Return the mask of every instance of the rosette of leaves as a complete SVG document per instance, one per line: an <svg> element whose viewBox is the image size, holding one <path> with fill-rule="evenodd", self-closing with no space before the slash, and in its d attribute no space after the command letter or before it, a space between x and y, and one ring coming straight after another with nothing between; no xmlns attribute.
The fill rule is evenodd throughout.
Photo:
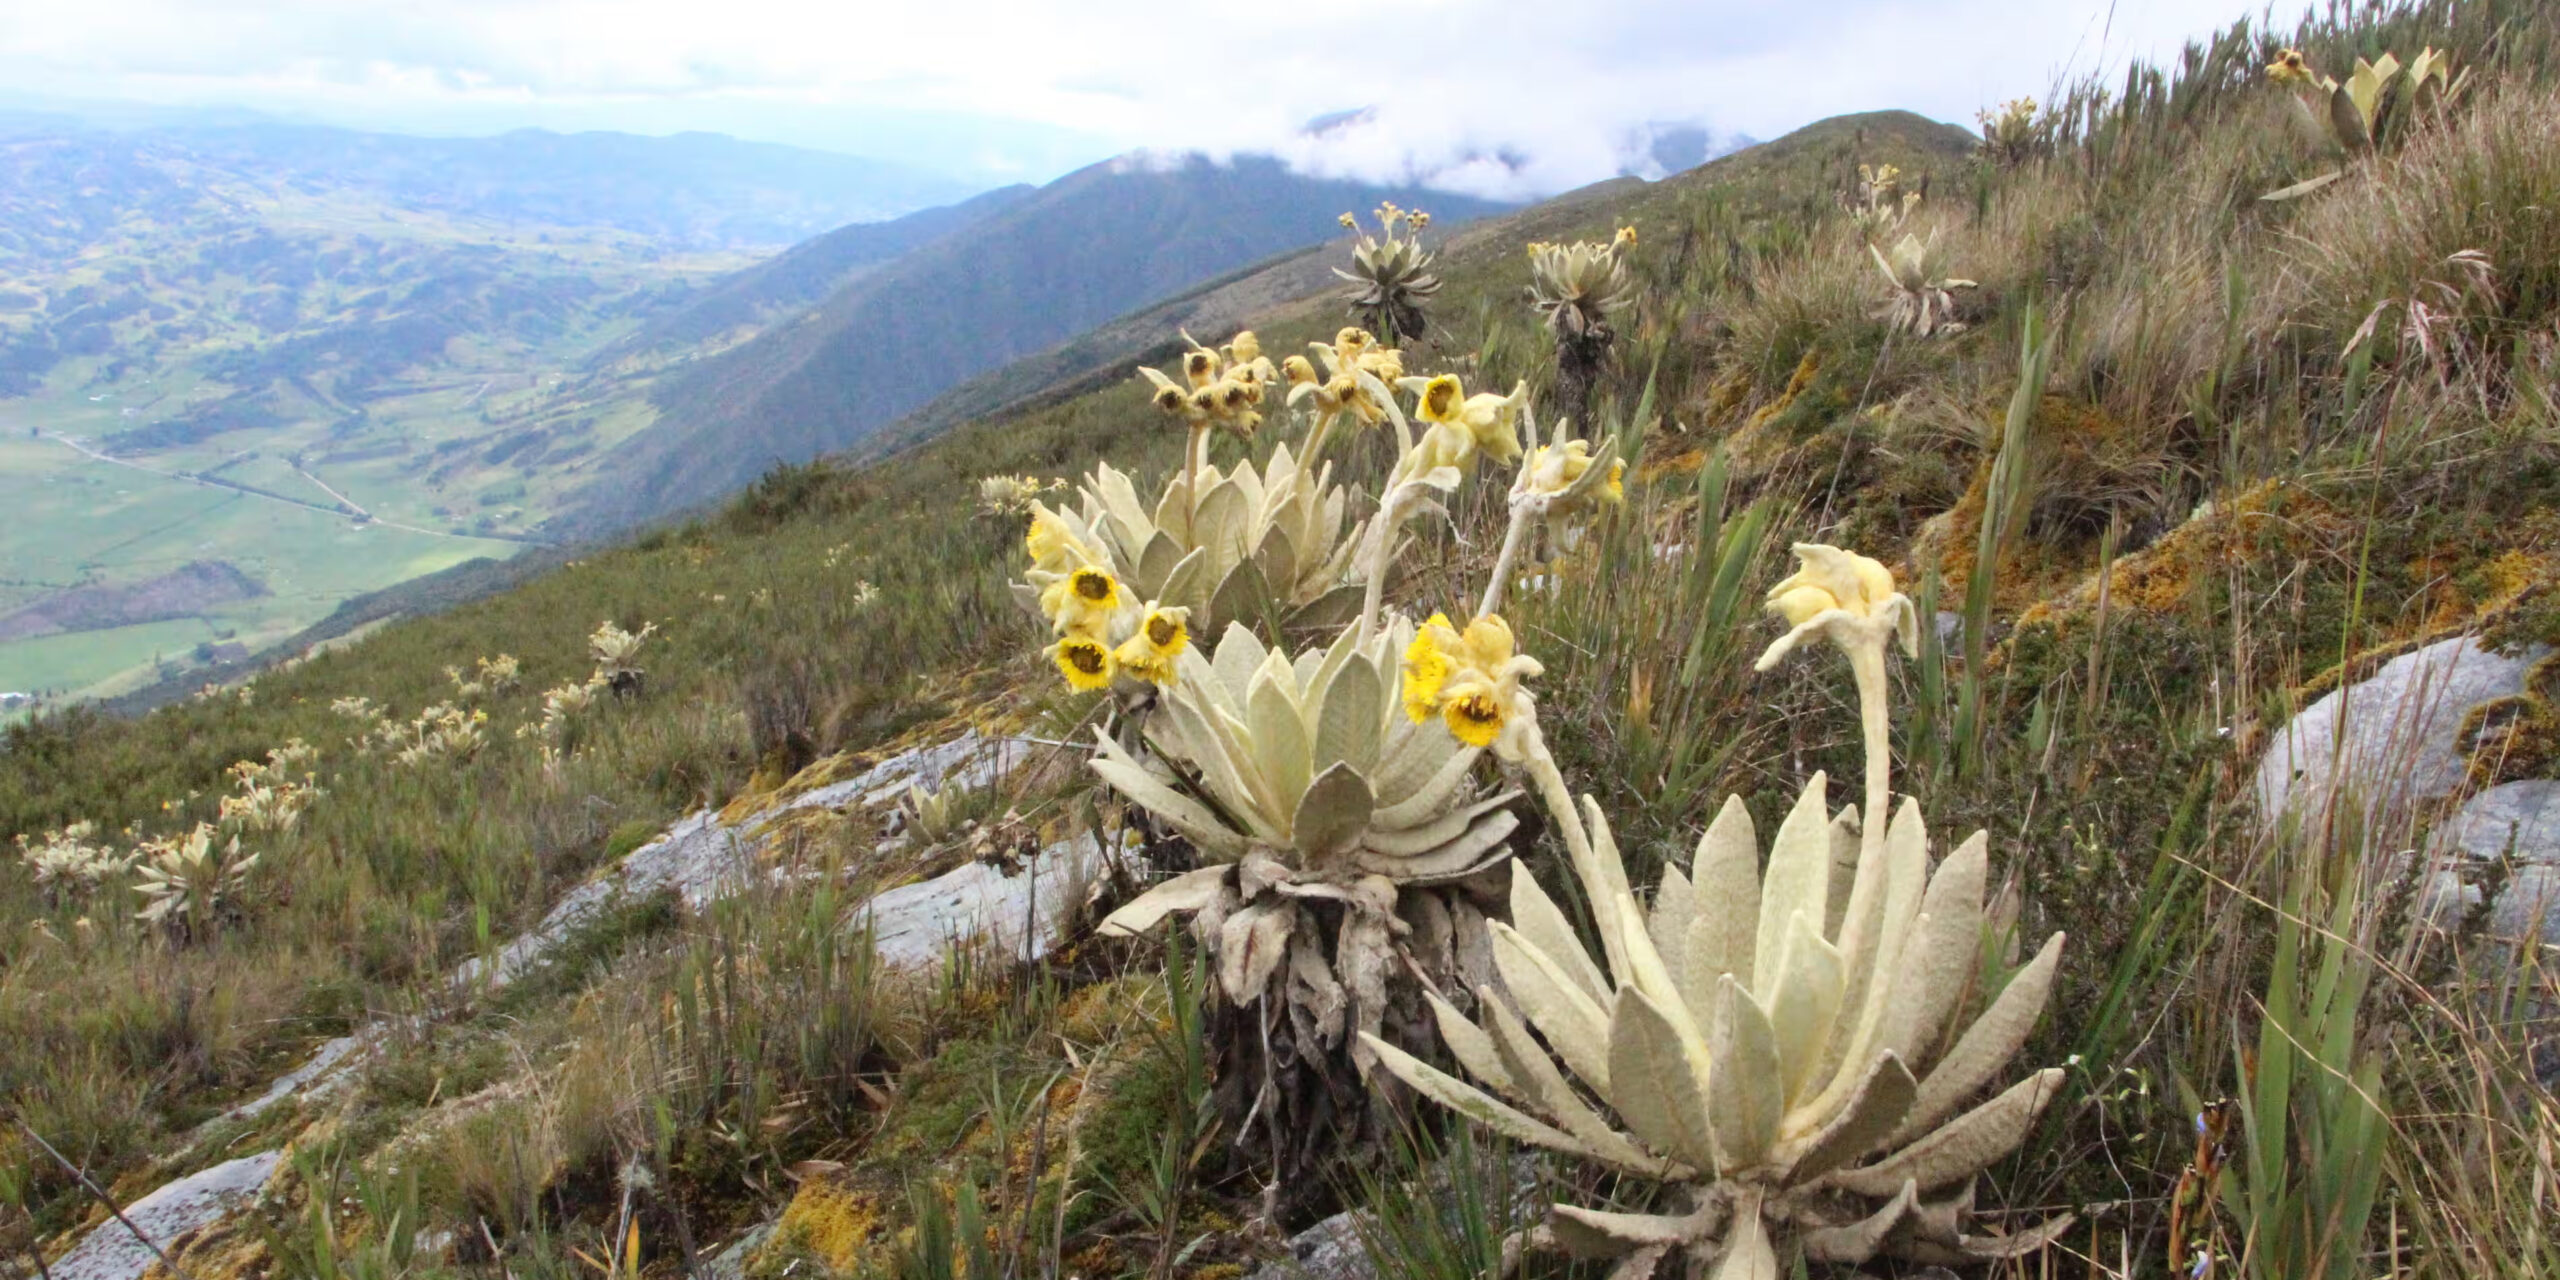
<svg viewBox="0 0 2560 1280"><path fill-rule="evenodd" d="M2359 58L2344 83L2313 71L2298 50L2287 49L2267 69L2271 81L2296 85L2300 91L2292 97L2297 121L2309 138L2344 155L2350 163L2382 151L2397 140L2420 109L2439 104L2458 91L2465 79L2452 76L2447 55L2429 46L2404 68L2389 51L2373 62ZM2315 193L2347 175L2346 167L2265 194L2261 199L2276 203Z"/></svg>
<svg viewBox="0 0 2560 1280"><path fill-rule="evenodd" d="M1296 653L1266 646L1246 626L1231 623L1209 656L1190 647L1144 730L1152 761L1103 736L1093 767L1108 785L1195 845L1206 865L1157 885L1107 918L1104 934L1139 934L1180 916L1216 957L1224 1019L1221 1100L1241 1141L1295 1172L1310 1172L1343 1134L1370 1126L1363 1081L1373 1060L1354 1032L1424 1047L1432 1036L1414 970L1462 993L1493 977L1479 894L1484 876L1507 858L1520 823L1512 790L1486 794L1473 779L1479 749L1461 746L1440 724L1411 721L1395 696L1396 655L1413 640L1410 623L1380 625L1365 643L1349 628L1328 646Z"/></svg>
<svg viewBox="0 0 2560 1280"><path fill-rule="evenodd" d="M1433 1007L1448 1050L1481 1089L1382 1042L1371 1045L1389 1070L1425 1095L1504 1135L1666 1187L1670 1203L1652 1214L1558 1206L1532 1241L1623 1262L1615 1277L1643 1280L1670 1265L1718 1280L1776 1280L1781 1248L1810 1262L1859 1264L1884 1254L1941 1265L2015 1257L2042 1247L2070 1224L2066 1217L2009 1235L1969 1230L1973 1177L2016 1147L2062 1082L2059 1068L2035 1073L1975 1106L2026 1040L2049 996L2063 941L2058 933L2016 971L1987 962L1986 836L1978 832L1931 868L1920 808L1906 798L1888 828L1847 809L1832 817L1817 773L1778 828L1764 869L1750 814L1732 798L1701 837L1689 868L1668 867L1648 907L1634 896L1603 814L1587 798L1569 822L1589 840L1576 862L1602 947L1596 959L1534 877L1514 864L1508 925L1490 925L1495 961L1510 999L1479 991L1480 1022L1436 999ZM1806 566L1770 596L1794 628L1763 657L1767 667L1809 636L1828 636L1849 652L1861 695L1873 810L1887 797L1881 651L1912 613L1880 564L1823 547L1798 547Z"/></svg>
<svg viewBox="0 0 2560 1280"><path fill-rule="evenodd" d="M1871 243L1867 248L1892 291L1886 307L1879 315L1892 329L1922 337L1960 332L1965 325L1954 318L1955 290L1977 288L1976 281L1941 275L1933 231L1927 239L1906 232L1889 253Z"/></svg>
<svg viewBox="0 0 2560 1280"><path fill-rule="evenodd" d="M1611 317L1633 304L1637 289L1624 257L1636 237L1628 227L1607 243L1533 244L1529 246L1531 277L1529 293L1533 308L1540 314L1554 342L1565 416L1578 417L1586 406L1590 388L1615 343L1616 333Z"/></svg>
<svg viewBox="0 0 2560 1280"><path fill-rule="evenodd" d="M2038 124L2038 103L2031 97L2022 97L2001 104L1997 110L1983 110L1976 114L1981 137L1976 149L1983 158L2002 168L2013 168L2033 155L2041 143L2043 131Z"/></svg>
<svg viewBox="0 0 2560 1280"><path fill-rule="evenodd" d="M1355 615L1363 597L1354 562L1366 523L1349 519L1347 491L1332 482L1330 464L1309 469L1283 443L1259 469L1245 462L1226 472L1211 464L1173 475L1152 505L1144 500L1129 477L1104 462L1085 478L1076 510L1056 513L1083 542L1108 557L1113 573L1144 599L1190 608L1194 629L1208 635L1231 620L1278 629L1341 625ZM1037 588L1017 585L1017 594L1036 603ZM1196 483L1200 501L1190 500Z"/></svg>
<svg viewBox="0 0 2560 1280"><path fill-rule="evenodd" d="M1348 271L1335 267L1335 274L1357 286L1348 296L1349 309L1390 346L1422 337L1429 322L1423 303L1442 288L1442 281L1430 271L1435 256L1422 248L1420 232L1428 223L1428 216L1417 211L1405 211L1389 203L1376 211L1381 231L1373 238L1363 229L1353 250L1354 268ZM1358 225L1346 216L1346 225Z"/></svg>
<svg viewBox="0 0 2560 1280"><path fill-rule="evenodd" d="M211 824L199 823L184 834L146 844L140 851L134 888L144 902L136 919L194 938L211 929L219 914L237 900L260 855L242 852L237 835L224 840Z"/></svg>
<svg viewBox="0 0 2560 1280"><path fill-rule="evenodd" d="M1894 165L1869 166L1862 163L1858 168L1859 180L1853 193L1842 201L1862 239L1871 241L1900 225L1923 201L1926 193L1918 189L1903 191L1900 186L1900 170Z"/></svg>

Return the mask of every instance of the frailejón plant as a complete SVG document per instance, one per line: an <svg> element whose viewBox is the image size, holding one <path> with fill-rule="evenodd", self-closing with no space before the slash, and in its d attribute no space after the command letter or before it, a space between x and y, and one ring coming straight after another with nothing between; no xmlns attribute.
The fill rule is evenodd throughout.
<svg viewBox="0 0 2560 1280"><path fill-rule="evenodd" d="M1606 821L1592 800L1575 806L1536 731L1533 697L1494 686L1512 757L1536 780L1572 856L1603 950L1595 959L1536 880L1514 863L1510 923L1490 927L1507 996L1480 990L1481 1023L1435 999L1443 1040L1479 1089L1381 1041L1370 1046L1387 1068L1422 1092L1501 1134L1676 1189L1675 1202L1656 1214L1558 1207L1530 1241L1623 1261L1615 1276L1644 1278L1670 1269L1727 1280L1776 1280L1781 1247L1812 1262L1861 1263L1882 1254L1944 1264L2021 1255L2056 1237L2067 1219L2005 1236L1968 1230L1973 1176L2015 1147L2061 1082L2058 1068L2037 1073L1965 1111L2023 1044L2047 997L2063 940L2057 934L2017 973L1984 972L1985 837L1978 832L1931 870L1918 806L1906 799L1890 824L1826 812L1825 779L1816 774L1776 833L1765 870L1748 813L1731 799L1702 837L1689 870L1669 869L1648 908L1633 896ZM1807 638L1829 638L1849 655L1861 698L1870 815L1889 805L1884 648L1915 633L1915 612L1880 564L1827 547L1799 545L1800 571L1774 588L1769 603L1792 627L1760 660L1765 671ZM1440 675L1409 663L1408 684Z"/></svg>
<svg viewBox="0 0 2560 1280"><path fill-rule="evenodd" d="M1421 337L1429 326L1424 302L1439 291L1442 281L1430 271L1434 256L1423 248L1419 237L1431 219L1420 210L1403 210L1389 201L1374 211L1381 231L1373 238L1349 212L1340 216L1344 227L1358 231L1353 270L1334 269L1337 275L1357 286L1348 297L1350 310L1391 345Z"/></svg>

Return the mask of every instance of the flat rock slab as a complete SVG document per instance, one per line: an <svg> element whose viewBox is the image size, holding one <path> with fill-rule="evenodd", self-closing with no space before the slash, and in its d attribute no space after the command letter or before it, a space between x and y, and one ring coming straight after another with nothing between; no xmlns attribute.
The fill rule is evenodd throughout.
<svg viewBox="0 0 2560 1280"><path fill-rule="evenodd" d="M912 969L933 966L956 947L982 945L995 955L1033 961L1048 953L1068 915L1101 867L1101 847L1091 835L1083 834L1044 848L1015 873L986 862L972 862L933 879L888 890L874 897L857 916L870 925L877 956L890 968Z"/></svg>
<svg viewBox="0 0 2560 1280"><path fill-rule="evenodd" d="M2316 700L2279 733L2260 762L2254 782L2261 814L2270 822L2289 811L2311 818L2341 790L2353 792L2368 814L2405 813L2414 803L2450 795L2466 776L2466 762L2455 741L2467 712L2484 702L2523 693L2528 669L2549 651L2539 646L2514 656L2482 648L2475 637L2463 636L2437 642L2390 660L2367 679Z"/></svg>
<svg viewBox="0 0 2560 1280"><path fill-rule="evenodd" d="M183 1235L215 1223L259 1192L280 1161L282 1152L271 1151L223 1163L164 1186L123 1209L126 1216L162 1250L169 1250ZM156 1259L154 1252L123 1223L112 1219L95 1228L48 1270L54 1280L137 1280Z"/></svg>
<svg viewBox="0 0 2560 1280"><path fill-rule="evenodd" d="M1034 751L1048 745L1023 738L985 736L971 730L949 741L900 753L852 778L811 789L758 816L758 823L787 813L813 807L840 809L855 804L874 808L903 798L912 784L933 791L978 789L1001 781L1030 760Z"/></svg>

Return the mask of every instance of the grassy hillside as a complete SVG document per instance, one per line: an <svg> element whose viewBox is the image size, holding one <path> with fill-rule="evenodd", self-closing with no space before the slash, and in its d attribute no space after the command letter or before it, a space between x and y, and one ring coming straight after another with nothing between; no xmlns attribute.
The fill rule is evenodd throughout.
<svg viewBox="0 0 2560 1280"><path fill-rule="evenodd" d="M2020 1062L2066 1066L2062 1097L1985 1185L1979 1209L2085 1219L2016 1274L2166 1276L2172 1221L2224 1251L2214 1274L2284 1275L2278 1242L2318 1236L2360 1171L2379 1179L2374 1214L2337 1236L2337 1275L2559 1275L2553 1101L2509 1012L2556 997L2548 969L2413 921L2411 883L2357 873L2361 848L2418 848L2425 832L2262 832L2247 793L2258 752L2298 705L2419 641L2460 633L2560 645L2560 226L2560 23L2546 6L2478 0L2358 10L2279 34L2238 28L2171 68L2073 91L2014 164L1969 157L1911 116L1836 121L1653 186L1619 185L1447 238L1433 336L1406 359L1486 387L1553 384L1554 347L1525 303L1523 244L1638 229L1637 294L1586 416L1630 451L1626 503L1510 606L1560 767L1609 813L1640 885L1733 794L1770 830L1806 776L1855 774L1859 725L1838 681L1747 670L1778 627L1753 607L1799 538L1848 544L1888 560L1929 621L1917 659L1895 659L1897 779L1943 836L1983 826L2022 935L2069 934L2055 997ZM341 1109L215 1131L214 1149L298 1138L310 1159L257 1219L188 1260L292 1268L332 1241L392 1273L569 1274L640 1229L643 1267L658 1275L790 1205L758 1274L954 1275L929 1226L958 1216L997 1274L1233 1276L1262 1249L1263 1171L1175 1141L1207 1115L1194 989L1156 946L1082 939L1039 966L954 969L910 990L848 959L846 911L870 888L976 857L964 843L891 857L863 824L813 825L772 886L714 911L654 904L586 932L569 960L492 1002L447 1005L439 973L527 927L556 895L684 810L768 794L800 765L1001 723L1055 739L1089 730L1098 701L1065 693L1005 586L1023 567L1020 523L973 512L978 476L1074 477L1102 458L1158 484L1181 447L1131 378L958 427L872 468L782 468L726 509L437 616L400 621L251 687L133 721L56 717L5 738L0 832L41 832L76 819L158 835L210 811L227 764L305 738L326 795L263 855L234 911L179 942L143 928L113 885L84 900L0 868L0 1094L28 1125L135 1195L178 1171L149 1157L367 1010L434 1012L387 1052ZM1378 1212L1368 1245L1398 1274L1469 1274L1488 1261L1512 1166L1422 1106L1412 1156L1360 1152L1335 1191ZM2290 105L2261 69L2289 44L2323 69L2434 44L2470 77L2441 115L2306 199L2259 199L2336 163L2291 134ZM1842 204L1863 164L1893 163L1930 191L1903 230L1935 237L1963 329L1924 338L1881 320L1888 288ZM444 671L505 652L523 659L523 686L480 695L489 741L471 760L411 767L350 748L333 700L363 695L405 717L458 695ZM2329 1059L2285 1082L2278 920L2283 913L2340 926L2312 948L2370 983ZM1493 469L1417 532L1394 602L1416 612L1455 606L1492 562L1506 472ZM592 708L551 764L528 738L541 687L587 672L581 639L601 619L654 625L645 694ZM968 803L1005 839L1070 831L1118 807L1054 772ZM62 1172L0 1137L15 1175L3 1242L54 1241L90 1210ZM2229 1153L2262 1194L2177 1200L2205 1102L2249 1098ZM2532 698L2469 759L2477 782L2554 775ZM1646 1185L1543 1160L1532 1199L1647 1207ZM1255 316L1267 350L1290 353L1342 323L1326 296ZM1391 452L1372 434L1334 454L1349 483L1375 493ZM400 1217L483 1243L415 1257L386 1243ZM1467 1208L1454 1226L1401 1182L1426 1157ZM2018 394L2030 311L2049 340L2044 383ZM1552 838L1529 861L1581 919ZM1298 435L1278 414L1251 446L1217 437L1220 462ZM2371 1096L2386 1122L2360 1138L2340 1120ZM1600 1274L1533 1254L1531 1274Z"/></svg>

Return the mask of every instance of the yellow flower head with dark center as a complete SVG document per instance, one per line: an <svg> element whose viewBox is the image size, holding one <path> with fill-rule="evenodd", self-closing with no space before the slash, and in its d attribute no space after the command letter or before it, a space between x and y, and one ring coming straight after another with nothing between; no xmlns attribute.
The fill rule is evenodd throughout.
<svg viewBox="0 0 2560 1280"><path fill-rule="evenodd" d="M1409 220L1413 228L1418 231L1426 228L1429 224L1431 215L1424 211L1416 210L1409 215Z"/></svg>
<svg viewBox="0 0 2560 1280"><path fill-rule="evenodd" d="M1312 363L1304 355L1292 355L1282 362L1282 372L1286 381L1293 387L1318 383L1319 379Z"/></svg>
<svg viewBox="0 0 2560 1280"><path fill-rule="evenodd" d="M1077 569L1069 578L1071 593L1090 608L1107 609L1116 606L1119 589L1117 582L1107 571L1092 567Z"/></svg>
<svg viewBox="0 0 2560 1280"><path fill-rule="evenodd" d="M1185 376L1194 388L1208 387L1217 380L1220 370L1220 362L1216 353L1203 349L1195 349L1186 354L1184 361Z"/></svg>
<svg viewBox="0 0 2560 1280"><path fill-rule="evenodd" d="M1098 633L1127 600L1118 582L1108 571L1091 562L1078 566L1048 587L1042 594L1041 605L1059 634Z"/></svg>
<svg viewBox="0 0 2560 1280"><path fill-rule="evenodd" d="M1168 385L1157 390L1151 400L1158 409L1169 416L1179 418L1187 416L1190 408L1190 397L1179 387Z"/></svg>
<svg viewBox="0 0 2560 1280"><path fill-rule="evenodd" d="M1229 381L1217 385L1219 411L1227 416L1237 414L1251 407L1260 400L1258 389L1246 383Z"/></svg>
<svg viewBox="0 0 2560 1280"><path fill-rule="evenodd" d="M1405 375L1400 350L1391 348L1371 347L1362 352L1356 363L1358 369L1369 373L1383 383L1392 386Z"/></svg>
<svg viewBox="0 0 2560 1280"><path fill-rule="evenodd" d="M1346 327L1338 331L1333 346L1340 359L1347 362L1356 363L1361 353L1376 340L1365 330L1355 327Z"/></svg>
<svg viewBox="0 0 2560 1280"><path fill-rule="evenodd" d="M1455 635L1444 613L1435 613L1418 631L1404 653L1402 694L1406 713L1413 723L1423 723L1438 709L1441 691L1453 668L1447 649L1443 648L1440 637Z"/></svg>
<svg viewBox="0 0 2560 1280"><path fill-rule="evenodd" d="M1442 709L1443 719L1453 736L1467 746L1478 748L1490 747L1501 734L1507 720L1506 710L1489 689L1476 689L1450 698Z"/></svg>
<svg viewBox="0 0 2560 1280"><path fill-rule="evenodd" d="M1445 374L1430 378L1420 393L1417 415L1425 421L1436 423L1453 422L1459 420L1466 398L1460 380L1454 375Z"/></svg>
<svg viewBox="0 0 2560 1280"><path fill-rule="evenodd" d="M1119 670L1135 678L1159 685L1172 683L1175 673L1175 661L1188 645L1187 624L1188 609L1179 607L1151 605L1133 634L1112 653Z"/></svg>
<svg viewBox="0 0 2560 1280"><path fill-rule="evenodd" d="M1613 246L1621 250L1629 249L1635 247L1637 243L1637 233L1635 227L1629 225L1620 227L1613 238Z"/></svg>
<svg viewBox="0 0 2560 1280"><path fill-rule="evenodd" d="M2298 49L2286 48L2280 52L2276 60L2265 69L2270 80L2278 83L2307 82L2314 78L2304 54Z"/></svg>
<svg viewBox="0 0 2560 1280"><path fill-rule="evenodd" d="M1199 387L1191 392L1189 398L1192 410L1203 417L1214 416L1219 410L1219 389L1213 385Z"/></svg>
<svg viewBox="0 0 2560 1280"><path fill-rule="evenodd" d="M1103 641L1088 635L1075 634L1067 636L1058 641L1053 650L1054 661L1070 685L1077 690L1093 690L1107 687L1112 682L1116 666L1113 654Z"/></svg>
<svg viewBox="0 0 2560 1280"><path fill-rule="evenodd" d="M1352 213L1344 212L1338 216L1338 223L1346 229L1357 229L1357 220Z"/></svg>

